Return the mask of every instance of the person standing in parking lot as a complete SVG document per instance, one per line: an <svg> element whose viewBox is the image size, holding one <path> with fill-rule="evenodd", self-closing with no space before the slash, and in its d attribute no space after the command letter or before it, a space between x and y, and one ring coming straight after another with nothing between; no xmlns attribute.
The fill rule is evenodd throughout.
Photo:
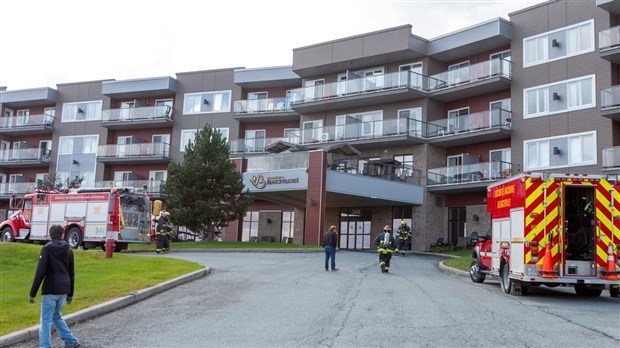
<svg viewBox="0 0 620 348"><path fill-rule="evenodd" d="M323 240L323 245L325 252L325 271L329 271L331 265L331 271L337 271L340 269L336 268L335 260L337 244L337 235L336 231L337 227L335 225L331 225L328 230L325 234Z"/></svg>
<svg viewBox="0 0 620 348"><path fill-rule="evenodd" d="M43 284L41 291L42 296L39 335L39 347L51 347L51 324L53 323L66 348L73 348L81 346L78 340L71 332L61 314L64 305L72 303L74 288L74 257L71 248L63 239L64 227L60 225L51 225L49 232L51 241L42 248L39 259L33 283L30 292L29 302L34 304L34 299L42 282Z"/></svg>

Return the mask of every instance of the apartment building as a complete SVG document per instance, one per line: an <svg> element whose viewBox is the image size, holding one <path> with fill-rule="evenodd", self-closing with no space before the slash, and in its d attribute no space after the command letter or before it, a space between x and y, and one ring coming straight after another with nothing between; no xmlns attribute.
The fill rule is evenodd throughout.
<svg viewBox="0 0 620 348"><path fill-rule="evenodd" d="M510 21L498 18L429 40L415 35L410 24L294 49L291 66L254 69L236 68L183 73L170 77L83 82L48 88L0 92L0 193L0 209L6 212L9 193L30 191L41 178L54 172L66 177L82 176L87 186L147 186L154 198L166 200L161 188L169 161L182 161L184 147L206 122L229 138L231 157L243 173L245 184L257 198L245 218L225 228L225 240L289 242L318 245L327 225L339 225L341 249L370 250L375 235L388 223L396 228L404 218L413 229L413 250L425 250L439 238L453 246L465 246L471 231L485 232L491 223L486 208L486 187L490 183L520 172L561 172L614 175L620 163L617 120L620 120L617 64L620 60L620 5L613 1L551 1L510 13Z"/></svg>

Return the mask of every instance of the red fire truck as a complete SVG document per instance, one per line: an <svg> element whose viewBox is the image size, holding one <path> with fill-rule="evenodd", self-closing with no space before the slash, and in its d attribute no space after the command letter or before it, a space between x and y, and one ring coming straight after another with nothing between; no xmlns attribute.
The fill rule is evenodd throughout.
<svg viewBox="0 0 620 348"><path fill-rule="evenodd" d="M589 296L598 296L607 288L614 297L619 296L620 274L618 267L620 236L620 182L599 176L575 175L566 174L562 175L525 173L491 184L487 189L487 209L492 218L492 226L485 237L472 232L472 242L475 246L470 271L471 280L481 284L487 275L499 278L502 291L507 294L525 295L530 287L544 285L549 287L572 286L578 295Z"/></svg>
<svg viewBox="0 0 620 348"><path fill-rule="evenodd" d="M10 202L10 208L16 210L7 220L0 223L0 230L3 242L22 241L30 241L47 242L49 227L54 224L59 224L65 227L65 236L68 243L73 249L81 246L85 249L101 246L103 249L107 238L115 239L115 252L127 249L128 243L150 243L153 235L149 199L147 194L142 190L130 188L102 188L88 189L84 188L69 192L43 191L27 194L18 199L12 198Z"/></svg>

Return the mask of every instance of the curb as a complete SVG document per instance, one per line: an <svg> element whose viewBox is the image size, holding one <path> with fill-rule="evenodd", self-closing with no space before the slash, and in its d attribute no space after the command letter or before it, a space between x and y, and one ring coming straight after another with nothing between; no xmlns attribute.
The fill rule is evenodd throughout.
<svg viewBox="0 0 620 348"><path fill-rule="evenodd" d="M174 249L171 253L196 252L213 252L224 253L228 252L249 253L303 253L324 252L323 248L311 249L307 248L301 249L258 249L236 249L233 248L229 249ZM146 253L155 253L155 250L124 250L121 254Z"/></svg>
<svg viewBox="0 0 620 348"><path fill-rule="evenodd" d="M211 272L210 268L206 267L205 268L170 280L156 285L149 288L143 289L129 295L122 297L69 314L63 317L69 326L119 309L135 303L180 285L203 277ZM0 347L5 347L32 339L38 338L39 325L24 329L0 337Z"/></svg>

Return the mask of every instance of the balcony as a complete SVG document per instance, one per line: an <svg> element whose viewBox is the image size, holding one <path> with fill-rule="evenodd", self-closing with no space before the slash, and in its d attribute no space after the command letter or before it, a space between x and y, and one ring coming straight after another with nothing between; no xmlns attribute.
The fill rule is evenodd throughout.
<svg viewBox="0 0 620 348"><path fill-rule="evenodd" d="M171 159L169 153L170 145L166 143L139 143L137 144L107 145L100 145L98 148L97 157L97 161L103 163L118 164L125 163L138 163L142 164L149 163L169 163Z"/></svg>
<svg viewBox="0 0 620 348"><path fill-rule="evenodd" d="M427 128L425 133L429 144L445 147L461 145L466 145L483 142L507 139L511 138L511 112L503 109L495 109L493 110L480 112L451 118L432 121L425 124Z"/></svg>
<svg viewBox="0 0 620 348"><path fill-rule="evenodd" d="M41 167L47 167L50 163L51 150L47 149L33 148L27 148L25 149L16 149L1 151L0 154L0 168Z"/></svg>
<svg viewBox="0 0 620 348"><path fill-rule="evenodd" d="M609 118L615 121L620 121L620 86L613 86L613 87L606 89L601 90L601 115L605 117Z"/></svg>
<svg viewBox="0 0 620 348"><path fill-rule="evenodd" d="M101 126L111 129L133 129L156 128L172 127L173 123L172 116L173 110L170 106L164 105L159 106L140 107L130 108L102 110L102 118L100 122Z"/></svg>
<svg viewBox="0 0 620 348"><path fill-rule="evenodd" d="M312 149L323 147L330 144L346 142L360 149L366 147L407 145L424 143L426 141L422 130L430 127L424 125L424 122L412 119L396 119L366 122L362 122L352 117L356 121L350 124L334 126L329 126L302 130L301 134L284 138L259 138L232 140L229 144L231 153L260 153L265 152L265 147L280 141L303 146Z"/></svg>
<svg viewBox="0 0 620 348"><path fill-rule="evenodd" d="M15 134L23 135L36 134L53 134L53 128L54 116L46 114L42 114L40 115L29 115L5 117L0 117L0 133L8 135Z"/></svg>
<svg viewBox="0 0 620 348"><path fill-rule="evenodd" d="M158 199L167 197L164 188L166 181L158 180L113 180L111 181L99 181L94 183L94 188L108 188L119 187L128 188L128 187L145 189L151 199Z"/></svg>
<svg viewBox="0 0 620 348"><path fill-rule="evenodd" d="M598 7L603 9L613 14L620 14L620 4L618 1L614 0L596 0L596 4Z"/></svg>
<svg viewBox="0 0 620 348"><path fill-rule="evenodd" d="M508 177L512 174L512 167L511 163L502 161L493 161L491 162L485 162L454 166L444 167L429 169L427 173L427 181L428 191L433 192L443 192L457 190L460 192L471 192L484 191L489 183L495 181Z"/></svg>
<svg viewBox="0 0 620 348"><path fill-rule="evenodd" d="M609 61L615 64L620 64L620 25L612 28L605 30L599 32L599 53L601 58Z"/></svg>
<svg viewBox="0 0 620 348"><path fill-rule="evenodd" d="M126 80L116 81L115 80L102 82L102 94L110 97L114 99L127 99L151 97L167 97L175 95L177 88L177 82L174 78L167 76L162 77L146 78Z"/></svg>
<svg viewBox="0 0 620 348"><path fill-rule="evenodd" d="M308 113L388 103L422 98L426 96L424 88L425 79L423 75L407 71L362 77L349 72L347 79L348 80L296 89L292 90L292 108L299 113Z"/></svg>
<svg viewBox="0 0 620 348"><path fill-rule="evenodd" d="M9 200L14 194L16 197L20 197L27 193L32 193L36 188L36 182L19 182L17 183L0 183L0 200Z"/></svg>
<svg viewBox="0 0 620 348"><path fill-rule="evenodd" d="M38 88L18 90L14 90L0 91L0 104L10 108L28 108L34 106L48 105L52 106L56 104L58 94L56 90L46 87Z"/></svg>
<svg viewBox="0 0 620 348"><path fill-rule="evenodd" d="M504 59L494 59L486 61L441 73L428 77L429 97L442 102L446 102L463 99L509 89L511 86L511 62Z"/></svg>
<svg viewBox="0 0 620 348"><path fill-rule="evenodd" d="M620 169L620 146L615 147L607 148L602 149L602 164L603 170L616 170Z"/></svg>
<svg viewBox="0 0 620 348"><path fill-rule="evenodd" d="M233 117L241 123L258 121L263 122L297 121L299 120L299 114L293 110L290 105L290 98L283 97L281 98L277 98L250 100L239 100L234 102L234 113Z"/></svg>

